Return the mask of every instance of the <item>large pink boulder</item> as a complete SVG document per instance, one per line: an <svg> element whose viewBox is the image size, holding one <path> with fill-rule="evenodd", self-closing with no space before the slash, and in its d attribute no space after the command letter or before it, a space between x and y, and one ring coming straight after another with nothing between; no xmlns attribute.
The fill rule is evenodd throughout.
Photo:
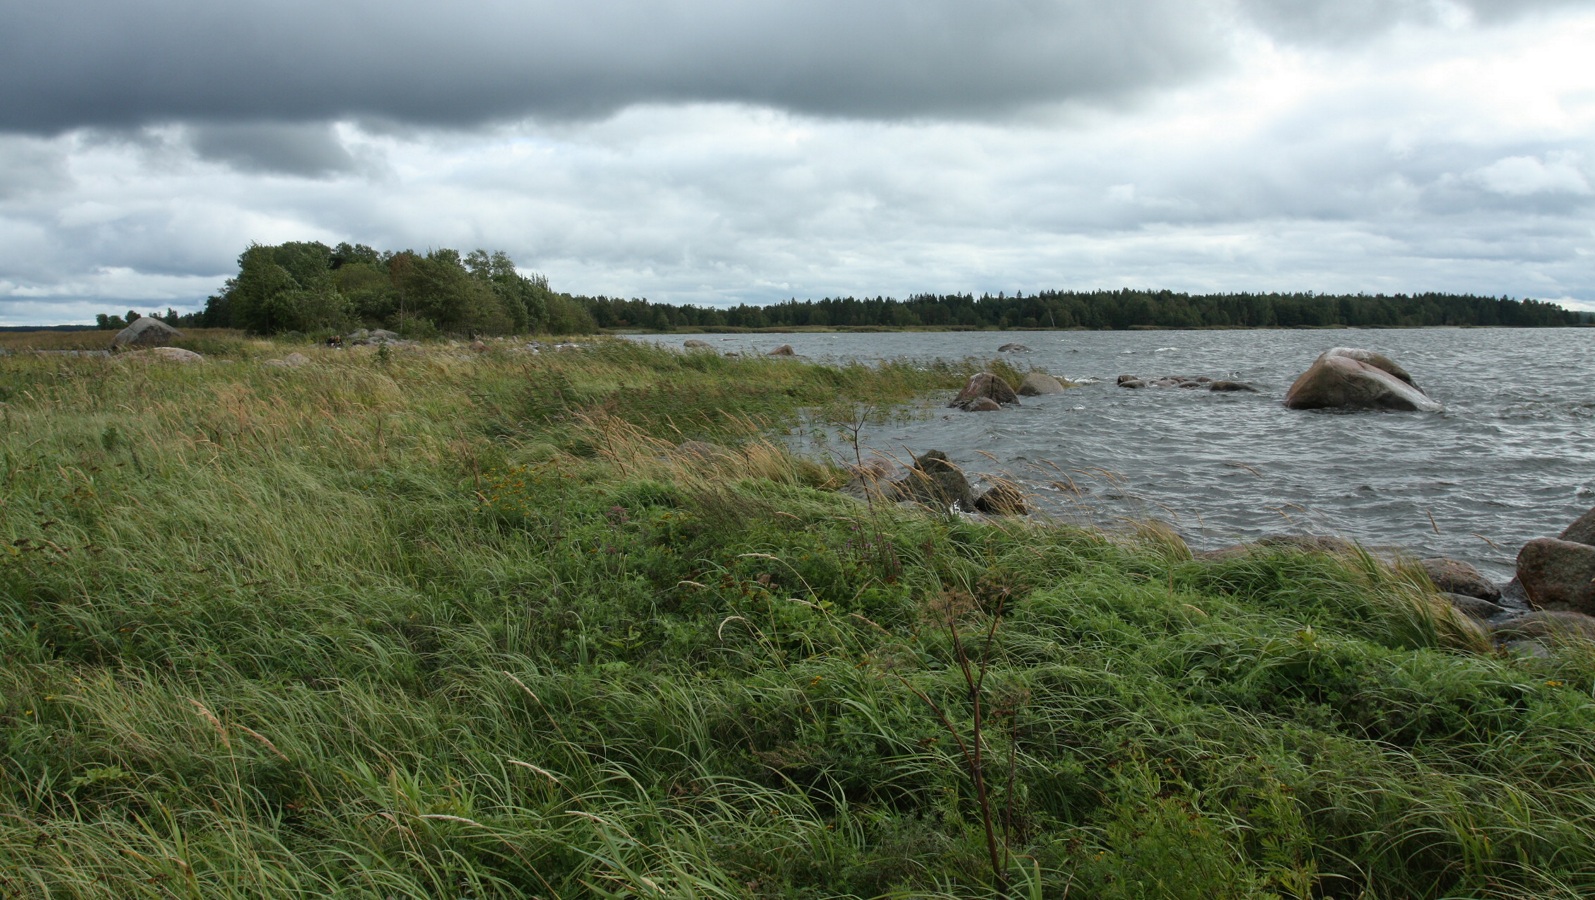
<svg viewBox="0 0 1595 900"><path fill-rule="evenodd" d="M1595 546L1548 538L1529 540L1517 557L1517 577L1532 604L1549 609L1567 610L1589 614L1595 613Z"/></svg>
<svg viewBox="0 0 1595 900"><path fill-rule="evenodd" d="M1290 409L1373 409L1409 411L1440 411L1443 406L1430 398L1412 382L1411 376L1397 364L1381 354L1354 348L1334 348L1323 353L1291 386L1284 403Z"/></svg>

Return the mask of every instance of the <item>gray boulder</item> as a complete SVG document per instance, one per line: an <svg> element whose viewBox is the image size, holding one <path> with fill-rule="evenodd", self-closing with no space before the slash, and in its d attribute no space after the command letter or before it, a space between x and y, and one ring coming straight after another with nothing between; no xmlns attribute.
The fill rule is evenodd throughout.
<svg viewBox="0 0 1595 900"><path fill-rule="evenodd" d="M181 332L153 316L145 316L136 320L117 333L112 341L112 349L157 347L169 345L172 341L181 337Z"/></svg>
<svg viewBox="0 0 1595 900"><path fill-rule="evenodd" d="M1475 567L1465 562L1441 557L1419 559L1419 564L1439 591L1444 593L1457 594L1478 598L1492 602L1499 601L1502 596L1501 590Z"/></svg>
<svg viewBox="0 0 1595 900"><path fill-rule="evenodd" d="M712 349L712 346L707 342L700 339L689 339L683 342L683 347L687 349Z"/></svg>
<svg viewBox="0 0 1595 900"><path fill-rule="evenodd" d="M1028 373L1016 392L1022 396L1037 396L1060 393L1066 390L1065 386L1058 379L1046 374L1037 372Z"/></svg>
<svg viewBox="0 0 1595 900"><path fill-rule="evenodd" d="M1444 408L1415 385L1406 371L1383 355L1355 348L1334 348L1323 353L1291 386L1286 394L1285 407L1293 409L1367 409L1435 412Z"/></svg>
<svg viewBox="0 0 1595 900"><path fill-rule="evenodd" d="M998 348L998 352L1031 352L1031 348L1020 343L1010 343L1002 345Z"/></svg>
<svg viewBox="0 0 1595 900"><path fill-rule="evenodd" d="M1587 614L1595 613L1595 546L1550 538L1530 540L1517 556L1517 577L1532 605L1552 610L1568 610Z"/></svg>
<svg viewBox="0 0 1595 900"><path fill-rule="evenodd" d="M998 404L1017 404L1019 400L1017 393L1005 380L991 373L978 373L970 378L963 389L948 405L955 408L968 409L970 404L979 399L988 399Z"/></svg>

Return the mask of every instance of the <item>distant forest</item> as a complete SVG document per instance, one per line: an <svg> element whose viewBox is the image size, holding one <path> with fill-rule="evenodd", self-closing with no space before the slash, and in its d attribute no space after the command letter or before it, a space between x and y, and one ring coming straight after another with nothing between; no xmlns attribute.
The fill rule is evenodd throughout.
<svg viewBox="0 0 1595 900"><path fill-rule="evenodd" d="M362 245L293 242L276 245L252 245L239 256L239 270L200 312L181 316L171 309L159 317L175 325L239 328L252 333L325 333L360 326L389 328L414 337L433 334L588 333L603 329L691 330L825 327L886 328L916 327L1029 329L1238 328L1489 326L1544 327L1591 324L1595 315L1570 311L1549 302L1448 294L1340 295L1305 293L1184 294L1167 291L1050 291L1026 295L919 294L908 298L791 300L767 306L709 307L653 303L645 299L573 296L551 290L545 276L521 274L506 253L481 250L381 251ZM98 327L117 328L138 315L130 310L127 316L99 315Z"/></svg>
<svg viewBox="0 0 1595 900"><path fill-rule="evenodd" d="M1025 328L1115 330L1138 328L1250 328L1484 326L1547 327L1589 323L1592 315L1569 311L1549 302L1431 293L1412 295L1339 295L1304 293L1191 294L1127 289L1115 291L1050 291L1026 295L920 294L903 301L884 297L789 301L769 306L740 305L728 310L606 298L579 298L601 328L687 328L874 327Z"/></svg>

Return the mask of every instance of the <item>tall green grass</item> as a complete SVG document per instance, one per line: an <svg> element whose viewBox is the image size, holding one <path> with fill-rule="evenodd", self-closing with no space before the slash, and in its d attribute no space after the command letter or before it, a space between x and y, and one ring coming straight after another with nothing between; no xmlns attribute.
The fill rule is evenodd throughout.
<svg viewBox="0 0 1595 900"><path fill-rule="evenodd" d="M735 359L599 340L582 351L539 354L442 346L374 353L309 349L302 369L259 364L290 349L252 342L202 365L12 355L0 368L0 896L947 897L1057 897L1581 897L1595 892L1592 674L1587 653L1532 659L1498 656L1408 571L1369 559L1269 551L1217 562L1197 560L1156 527L1127 538L1046 523L977 522L852 500L834 492L847 473L793 457L766 436L808 408L834 402L879 407L961 384L973 366L824 368L797 360ZM986 810L959 744L973 736L979 700ZM983 675L976 693L957 664L961 645ZM984 812L1004 871L993 872Z"/></svg>

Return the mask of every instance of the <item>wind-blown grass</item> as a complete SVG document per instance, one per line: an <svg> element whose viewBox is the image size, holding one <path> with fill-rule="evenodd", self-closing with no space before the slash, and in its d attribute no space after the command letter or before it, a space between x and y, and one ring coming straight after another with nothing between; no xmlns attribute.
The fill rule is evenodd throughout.
<svg viewBox="0 0 1595 900"><path fill-rule="evenodd" d="M0 896L982 897L1006 881L1010 895L1098 897L1581 897L1595 891L1595 711L1589 655L1570 651L1545 660L1497 656L1407 571L1369 559L1271 551L1220 561L1196 560L1155 527L1129 538L1044 523L980 522L855 501L835 492L848 473L791 456L764 436L808 407L838 402L881 406L962 383L968 367L822 367L795 360L732 359L601 340L585 351L539 355L442 347L377 354L304 348L313 364L292 370L258 364L291 348L242 341L203 366L20 355L0 360ZM1006 873L993 873L979 799L957 739L971 736L975 712L957 646L980 647L1000 608L981 685L985 778Z"/></svg>

